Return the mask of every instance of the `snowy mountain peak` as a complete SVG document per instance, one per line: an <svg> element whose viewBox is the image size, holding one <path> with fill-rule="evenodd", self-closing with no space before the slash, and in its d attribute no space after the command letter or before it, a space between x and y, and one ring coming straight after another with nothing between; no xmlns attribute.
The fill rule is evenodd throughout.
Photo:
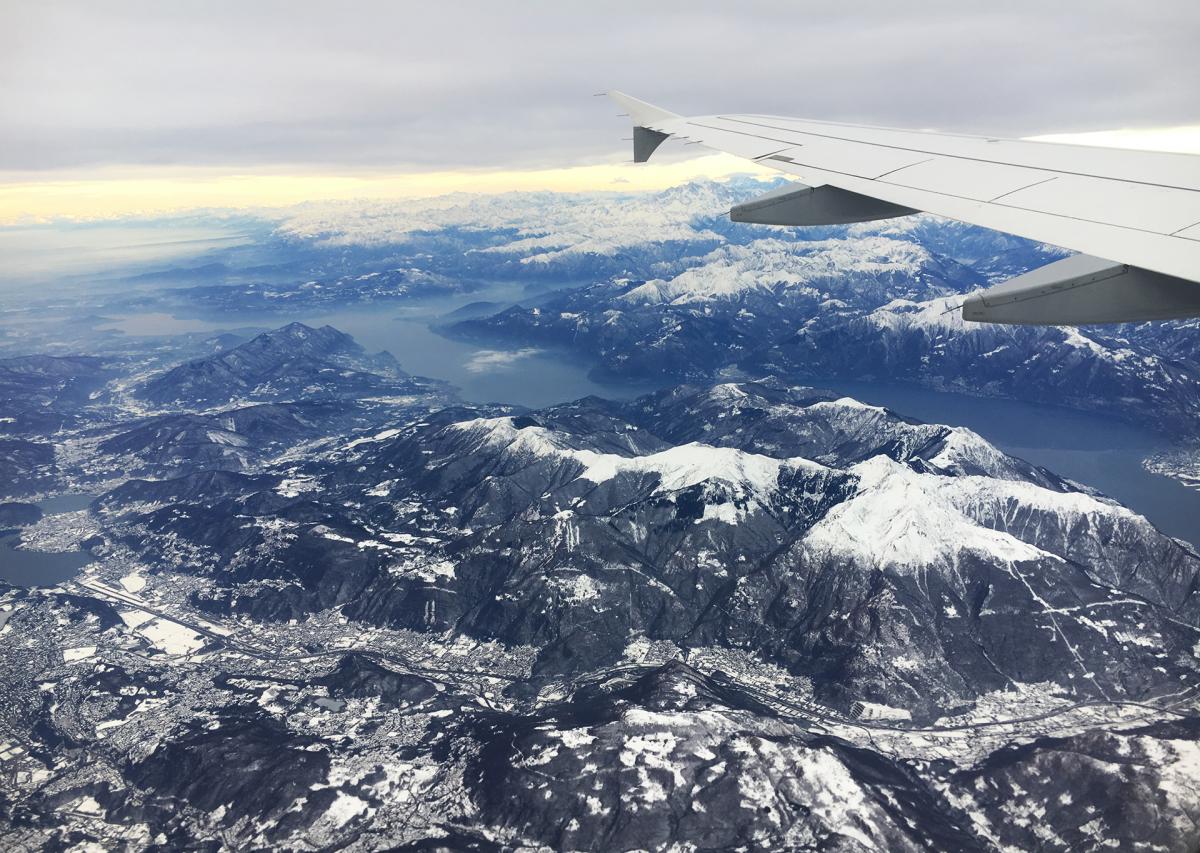
<svg viewBox="0 0 1200 853"><path fill-rule="evenodd" d="M916 302L905 299L896 299L882 306L867 316L868 321L882 328L922 328L934 331L941 330L951 331L963 330L966 326L960 312L962 297L955 296L922 302Z"/></svg>
<svg viewBox="0 0 1200 853"><path fill-rule="evenodd" d="M745 245L723 245L700 259L692 259L691 266L669 279L655 279L628 291L620 297L621 301L654 304L665 303L680 304L730 298L749 291L809 287L815 297L821 292L813 287L843 277L918 277L923 269L935 264L932 254L920 246L883 237L866 237L853 240L833 239L802 243L774 238L760 239Z"/></svg>
<svg viewBox="0 0 1200 853"><path fill-rule="evenodd" d="M807 532L803 545L814 553L847 560L864 568L890 569L909 574L926 567L955 565L961 553L973 553L985 559L1010 563L1042 559L1054 556L1011 535L982 526L964 513L945 493L955 479L917 472L886 457L878 456L851 467L850 471L859 479L855 495L837 506Z"/></svg>
<svg viewBox="0 0 1200 853"><path fill-rule="evenodd" d="M739 496L764 498L775 490L782 469L828 472L827 466L802 458L779 459L738 449L691 442L653 453L625 456L609 452L601 452L584 446L586 439L532 424L518 427L511 416L467 421L451 425L449 429L469 435L476 449L488 448L509 458L542 459L577 463L580 469L573 479L601 484L625 475L655 475L659 481L655 491L661 493L683 490L707 481L720 482L732 487Z"/></svg>

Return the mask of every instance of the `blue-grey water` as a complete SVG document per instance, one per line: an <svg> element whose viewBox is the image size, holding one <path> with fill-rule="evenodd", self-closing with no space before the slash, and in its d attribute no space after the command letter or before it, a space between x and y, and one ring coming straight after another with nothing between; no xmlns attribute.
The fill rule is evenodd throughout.
<svg viewBox="0 0 1200 853"><path fill-rule="evenodd" d="M66 494L44 499L35 503L46 515L72 512L87 509L96 496L91 494Z"/></svg>
<svg viewBox="0 0 1200 853"><path fill-rule="evenodd" d="M623 400L659 386L599 383L588 377L590 366L562 351L531 346L494 346L449 339L430 329L445 315L473 302L486 301L503 307L520 302L528 305L537 300L516 283L499 283L486 289L411 302L342 309L332 312L258 317L240 314L230 320L182 318L162 313L108 315L108 320L95 328L119 331L132 336L154 336L189 331L229 331L250 326L273 328L295 320L314 326L329 324L351 335L369 351L388 350L410 374L445 380L456 386L465 400L480 403L506 403L536 408L593 395Z"/></svg>
<svg viewBox="0 0 1200 853"><path fill-rule="evenodd" d="M1171 448L1171 442L1150 431L1106 417L1052 406L934 391L904 384L829 380L814 383L874 405L881 405L920 420L970 428L1007 453L1048 469L1059 475L1090 486L1136 510L1167 534L1200 546L1200 491L1188 488L1176 480L1145 470L1141 461L1157 451Z"/></svg>
<svg viewBox="0 0 1200 853"><path fill-rule="evenodd" d="M417 308L387 312L345 311L313 318L313 322L328 323L352 335L369 350L389 350L409 373L445 380L457 386L465 399L474 402L507 403L537 408L590 395L626 400L650 389L648 385L599 383L589 377L590 366L561 351L531 346L492 346L449 339L431 330L430 323L445 312L446 305L427 305ZM475 294L469 299L461 299L459 305L479 297Z"/></svg>
<svg viewBox="0 0 1200 853"><path fill-rule="evenodd" d="M830 380L810 382L923 421L970 427L1004 451L1095 488L1143 514L1166 533L1200 546L1200 492L1142 468L1142 459L1172 444L1154 433L1101 416L1048 406L938 392L911 385ZM493 346L448 339L431 330L430 324L451 311L480 300L507 304L532 301L516 284L500 284L486 290L401 305L287 317L315 325L328 323L354 336L367 350L389 350L409 372L452 382L467 401L504 403L540 407L592 395L625 400L653 389L653 385L601 384L589 377L589 366L561 352L530 346ZM112 325L134 335L156 332L155 315L135 315L116 319ZM260 318L264 328L279 326L282 318ZM239 316L224 328L244 327L249 319ZM209 329L223 328L219 323L209 322Z"/></svg>
<svg viewBox="0 0 1200 853"><path fill-rule="evenodd" d="M74 577L81 568L94 560L89 553L78 551L53 553L23 550L16 547L20 540L19 533L0 537L0 579L17 586L27 587L36 586L52 586Z"/></svg>
<svg viewBox="0 0 1200 853"><path fill-rule="evenodd" d="M0 537L0 579L18 586L52 586L70 579L84 566L93 561L91 554L79 550L67 552L44 552L19 549L20 533L13 533ZM85 494L70 494L47 499L36 503L47 516L85 509L96 496Z"/></svg>

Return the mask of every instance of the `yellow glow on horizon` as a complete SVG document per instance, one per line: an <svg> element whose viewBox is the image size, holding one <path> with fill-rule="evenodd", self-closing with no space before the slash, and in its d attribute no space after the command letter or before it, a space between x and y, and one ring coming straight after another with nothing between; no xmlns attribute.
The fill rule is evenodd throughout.
<svg viewBox="0 0 1200 853"><path fill-rule="evenodd" d="M238 173L212 168L105 168L85 172L0 175L0 225L45 222L58 219L87 220L165 214L197 209L279 208L310 201L399 199L428 197L457 192L484 193L542 190L558 191L637 190L661 189L699 178L719 178L738 173L776 175L780 173L727 154L708 154L690 159L642 164L623 162L537 170L470 170L427 172L287 172L269 168L255 173ZM1200 125L1152 129L1130 129L1037 136L1033 140L1200 154Z"/></svg>
<svg viewBox="0 0 1200 853"><path fill-rule="evenodd" d="M1057 142L1092 146L1193 154L1200 154L1200 124L1174 127L1145 129L1123 129L1089 132L1045 135L1029 138L1035 141Z"/></svg>
<svg viewBox="0 0 1200 853"><path fill-rule="evenodd" d="M309 201L421 198L456 192L491 193L544 190L567 192L574 191L662 189L698 178L717 178L737 173L778 174L745 160L724 154L712 154L675 162L644 164L621 163L538 170L456 171L399 173L293 174L231 174L205 169L110 171L102 175L0 183L0 224L48 221L55 219L100 219L134 215L148 215L206 208L242 209L287 206Z"/></svg>

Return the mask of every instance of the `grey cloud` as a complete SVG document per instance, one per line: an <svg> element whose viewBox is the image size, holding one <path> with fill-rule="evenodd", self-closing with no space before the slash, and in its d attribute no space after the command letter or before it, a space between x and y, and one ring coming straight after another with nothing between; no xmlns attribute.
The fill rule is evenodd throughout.
<svg viewBox="0 0 1200 853"><path fill-rule="evenodd" d="M643 2L609 3L107 3L5 4L0 18L0 169L15 170L143 163L248 167L312 165L321 168L557 167L616 156L625 129L608 103L587 97L599 88L620 88L681 112L751 111L870 123L1011 135L1200 122L1193 82L1200 78L1200 6L1192 2L988 3Z"/></svg>

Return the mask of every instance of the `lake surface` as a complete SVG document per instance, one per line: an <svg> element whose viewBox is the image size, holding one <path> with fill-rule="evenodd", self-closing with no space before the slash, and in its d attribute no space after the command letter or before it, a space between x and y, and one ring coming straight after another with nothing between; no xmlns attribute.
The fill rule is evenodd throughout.
<svg viewBox="0 0 1200 853"><path fill-rule="evenodd" d="M154 336L194 331L210 332L244 330L248 326L275 328L296 320L312 326L330 325L351 335L370 352L388 350L408 373L448 381L457 387L465 400L478 403L505 403L537 408L590 395L626 400L665 384L599 383L588 377L590 365L574 358L567 352L532 346L498 346L449 339L430 329L449 313L476 302L496 303L489 310L490 314L515 304L533 305L556 288L529 293L520 284L504 282L467 293L457 293L406 303L381 304L320 313L265 316L239 315L224 322L211 318L197 319L161 313L115 314L96 329L111 329L130 335Z"/></svg>
<svg viewBox="0 0 1200 853"><path fill-rule="evenodd" d="M44 552L24 550L16 548L20 541L20 533L0 537L0 578L18 586L52 586L74 577L82 567L93 561L93 557L85 551L55 552ZM95 496L88 494L70 494L47 499L36 503L47 516L86 509Z"/></svg>
<svg viewBox="0 0 1200 853"><path fill-rule="evenodd" d="M1005 452L1044 467L1062 476L1093 487L1144 515L1162 531L1200 547L1200 493L1172 479L1146 470L1141 461L1155 452L1173 447L1168 440L1150 431L1104 417L1046 405L939 392L901 384L828 380L811 383L924 421L971 428Z"/></svg>
<svg viewBox="0 0 1200 853"><path fill-rule="evenodd" d="M96 496L91 494L65 494L35 502L45 515L51 515L87 509Z"/></svg>
<svg viewBox="0 0 1200 853"><path fill-rule="evenodd" d="M806 381L922 421L969 427L1004 451L1096 489L1143 514L1164 532L1200 546L1200 492L1142 468L1143 458L1172 446L1168 440L1151 432L1104 417L1049 406L939 392L903 384L813 380ZM537 408L591 395L627 400L668 383L634 385L598 383L588 376L590 366L561 352L528 346L499 347L448 339L431 330L430 325L449 313L479 300L498 303L493 312L515 303L534 305L545 294L527 294L516 284L504 283L470 293L454 294L417 303L373 306L312 315L260 318L264 327L276 327L295 318L311 325L329 324L350 334L370 351L389 350L410 373L452 382L467 401L509 403ZM128 329L152 335L162 315L135 315L118 320ZM239 316L224 328L245 327L249 318ZM204 321L208 329L222 328L219 323Z"/></svg>
<svg viewBox="0 0 1200 853"><path fill-rule="evenodd" d="M1157 451L1171 448L1171 442L1155 433L1101 416L1050 406L940 392L904 384L855 382L831 380L813 383L922 421L969 427L1004 451L1096 489L1143 514L1167 534L1200 546L1200 493L1170 478L1145 470L1141 460ZM519 291L498 289L405 309L388 316L357 312L340 312L319 319L352 334L369 349L388 349L410 372L447 380L458 386L466 399L477 402L504 402L539 407L591 395L627 400L653 389L654 385L600 384L587 377L589 366L557 353L513 347L501 350L444 338L429 329L429 322L461 305L480 299L532 303L537 297L523 297Z"/></svg>
<svg viewBox="0 0 1200 853"><path fill-rule="evenodd" d="M0 538L0 579L21 587L40 586L52 586L70 579L75 576L82 567L93 561L93 557L84 551L53 553L22 550L15 547L20 541L19 533Z"/></svg>
<svg viewBox="0 0 1200 853"><path fill-rule="evenodd" d="M480 403L507 403L537 408L590 395L619 399L628 399L652 389L655 385L609 384L596 382L588 376L590 366L561 351L530 346L495 346L449 339L431 330L429 324L446 312L438 304L405 311L379 312L345 311L313 318L313 322L327 323L352 335L370 351L387 350L398 359L404 369L413 374L445 380L457 386L465 400ZM474 293L465 303L479 298Z"/></svg>

